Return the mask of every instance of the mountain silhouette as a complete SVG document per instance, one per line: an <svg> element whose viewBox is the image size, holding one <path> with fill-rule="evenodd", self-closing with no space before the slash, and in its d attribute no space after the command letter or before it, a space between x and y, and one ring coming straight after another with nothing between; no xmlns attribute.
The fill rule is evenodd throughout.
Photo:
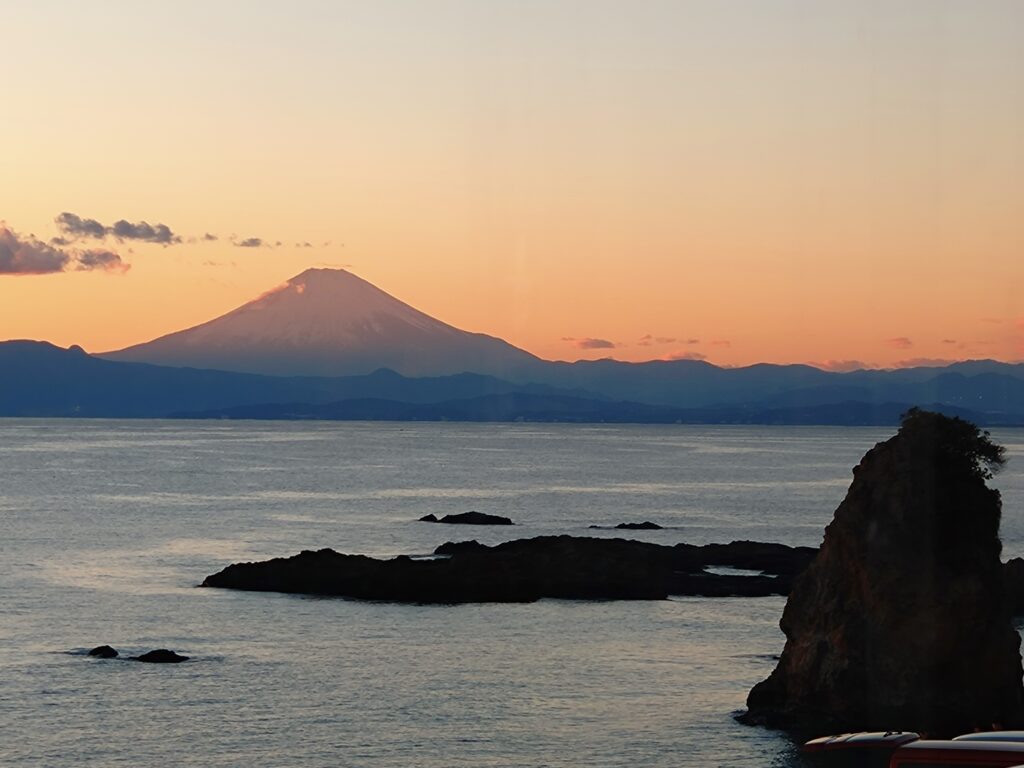
<svg viewBox="0 0 1024 768"><path fill-rule="evenodd" d="M100 355L111 360L284 376L346 376L370 373L384 367L407 376L435 376L469 371L496 376L527 370L542 362L533 355L493 336L460 330L411 307L350 272L340 269L309 269L254 300L216 319L151 341Z"/></svg>

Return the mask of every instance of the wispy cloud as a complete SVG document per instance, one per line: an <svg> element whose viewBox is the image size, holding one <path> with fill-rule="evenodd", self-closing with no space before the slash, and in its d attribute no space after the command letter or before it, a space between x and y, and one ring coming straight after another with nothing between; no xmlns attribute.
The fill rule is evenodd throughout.
<svg viewBox="0 0 1024 768"><path fill-rule="evenodd" d="M933 367L945 367L958 361L953 359L936 358L918 357L901 360L895 363L895 367L900 368Z"/></svg>
<svg viewBox="0 0 1024 768"><path fill-rule="evenodd" d="M827 371L836 372L847 372L874 368L875 366L860 360L830 360L820 362L810 363L810 365Z"/></svg>
<svg viewBox="0 0 1024 768"><path fill-rule="evenodd" d="M693 351L688 351L680 350L664 356L662 359L673 361L684 360L705 361L708 357L701 353Z"/></svg>
<svg viewBox="0 0 1024 768"><path fill-rule="evenodd" d="M908 349L913 347L914 345L913 341L907 337L894 337L886 340L887 345L893 348L900 349Z"/></svg>
<svg viewBox="0 0 1024 768"><path fill-rule="evenodd" d="M250 237L233 241L233 245L236 247L245 248L259 248L265 245L264 239L258 237Z"/></svg>
<svg viewBox="0 0 1024 768"><path fill-rule="evenodd" d="M616 348L616 344L609 340L597 338L584 338L575 340L575 346L579 349L612 349Z"/></svg>

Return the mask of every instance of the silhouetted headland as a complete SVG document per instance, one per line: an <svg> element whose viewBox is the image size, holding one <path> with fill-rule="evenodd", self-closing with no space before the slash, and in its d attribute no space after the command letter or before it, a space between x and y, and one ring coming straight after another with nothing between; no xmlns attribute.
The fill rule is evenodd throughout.
<svg viewBox="0 0 1024 768"><path fill-rule="evenodd" d="M914 409L906 414L898 434L870 450L855 469L853 482L827 529L818 557L795 582L780 623L788 641L775 671L750 692L744 721L809 734L869 730L903 730L945 735L1021 722L1023 692L1020 637L1011 622L1011 605L1004 595L1004 580L1020 579L1019 565L1000 565L1000 494L985 483L1003 463L1003 449L968 422Z"/></svg>

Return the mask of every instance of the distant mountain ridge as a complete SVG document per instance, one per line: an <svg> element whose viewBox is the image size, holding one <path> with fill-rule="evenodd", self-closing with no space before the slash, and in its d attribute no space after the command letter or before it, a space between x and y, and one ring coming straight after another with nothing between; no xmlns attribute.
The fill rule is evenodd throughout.
<svg viewBox="0 0 1024 768"><path fill-rule="evenodd" d="M1010 413L1024 412L1024 366L987 361L966 361L943 368L917 368L889 371L863 370L846 373L829 372L807 365L758 364L739 368L722 368L703 361L687 360L630 363L611 360L564 362L546 361L494 337L463 331L426 315L343 269L309 269L257 299L207 323L102 356L106 359L280 376L364 376L385 367L406 377L447 376L469 372L493 376L517 385L539 385L594 397L689 409L740 405L756 409L788 409L857 401L876 406L887 403L941 403L975 412ZM402 401L407 398L378 393L374 396Z"/></svg>
<svg viewBox="0 0 1024 768"><path fill-rule="evenodd" d="M176 412L208 410L274 402L324 403L353 398L380 397L414 403L512 393L600 396L577 391L568 392L541 385L519 385L477 374L411 379L384 369L364 376L337 378L297 377L276 377L201 369L179 368L111 361L86 354L81 348L62 349L44 341L0 341L0 416L71 416L125 418L162 418Z"/></svg>
<svg viewBox="0 0 1024 768"><path fill-rule="evenodd" d="M639 364L598 361L590 363L546 363L538 372L566 387L543 383L518 383L473 373L411 379L384 368L367 375L347 377L283 377L111 361L87 354L79 348L63 349L44 342L0 341L0 416L155 418L188 415L199 418L408 419L483 421L548 421L729 424L896 424L900 414L914 404L970 419L982 425L1024 425L1024 367L988 361L945 368L830 373L803 366L755 366L739 369L724 369L691 361ZM958 371L980 371L972 376Z"/></svg>

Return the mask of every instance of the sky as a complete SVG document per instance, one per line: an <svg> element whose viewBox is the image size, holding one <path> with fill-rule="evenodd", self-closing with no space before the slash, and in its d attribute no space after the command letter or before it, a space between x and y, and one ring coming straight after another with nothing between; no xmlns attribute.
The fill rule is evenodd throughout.
<svg viewBox="0 0 1024 768"><path fill-rule="evenodd" d="M991 1L643 0L240 1L98 2L0 0L4 21L0 186L0 338L35 338L98 352L120 348L217 317L311 266L345 267L413 306L462 329L493 334L548 359L697 357L721 365L806 362L838 370L973 358L1024 360L1024 3Z"/></svg>

